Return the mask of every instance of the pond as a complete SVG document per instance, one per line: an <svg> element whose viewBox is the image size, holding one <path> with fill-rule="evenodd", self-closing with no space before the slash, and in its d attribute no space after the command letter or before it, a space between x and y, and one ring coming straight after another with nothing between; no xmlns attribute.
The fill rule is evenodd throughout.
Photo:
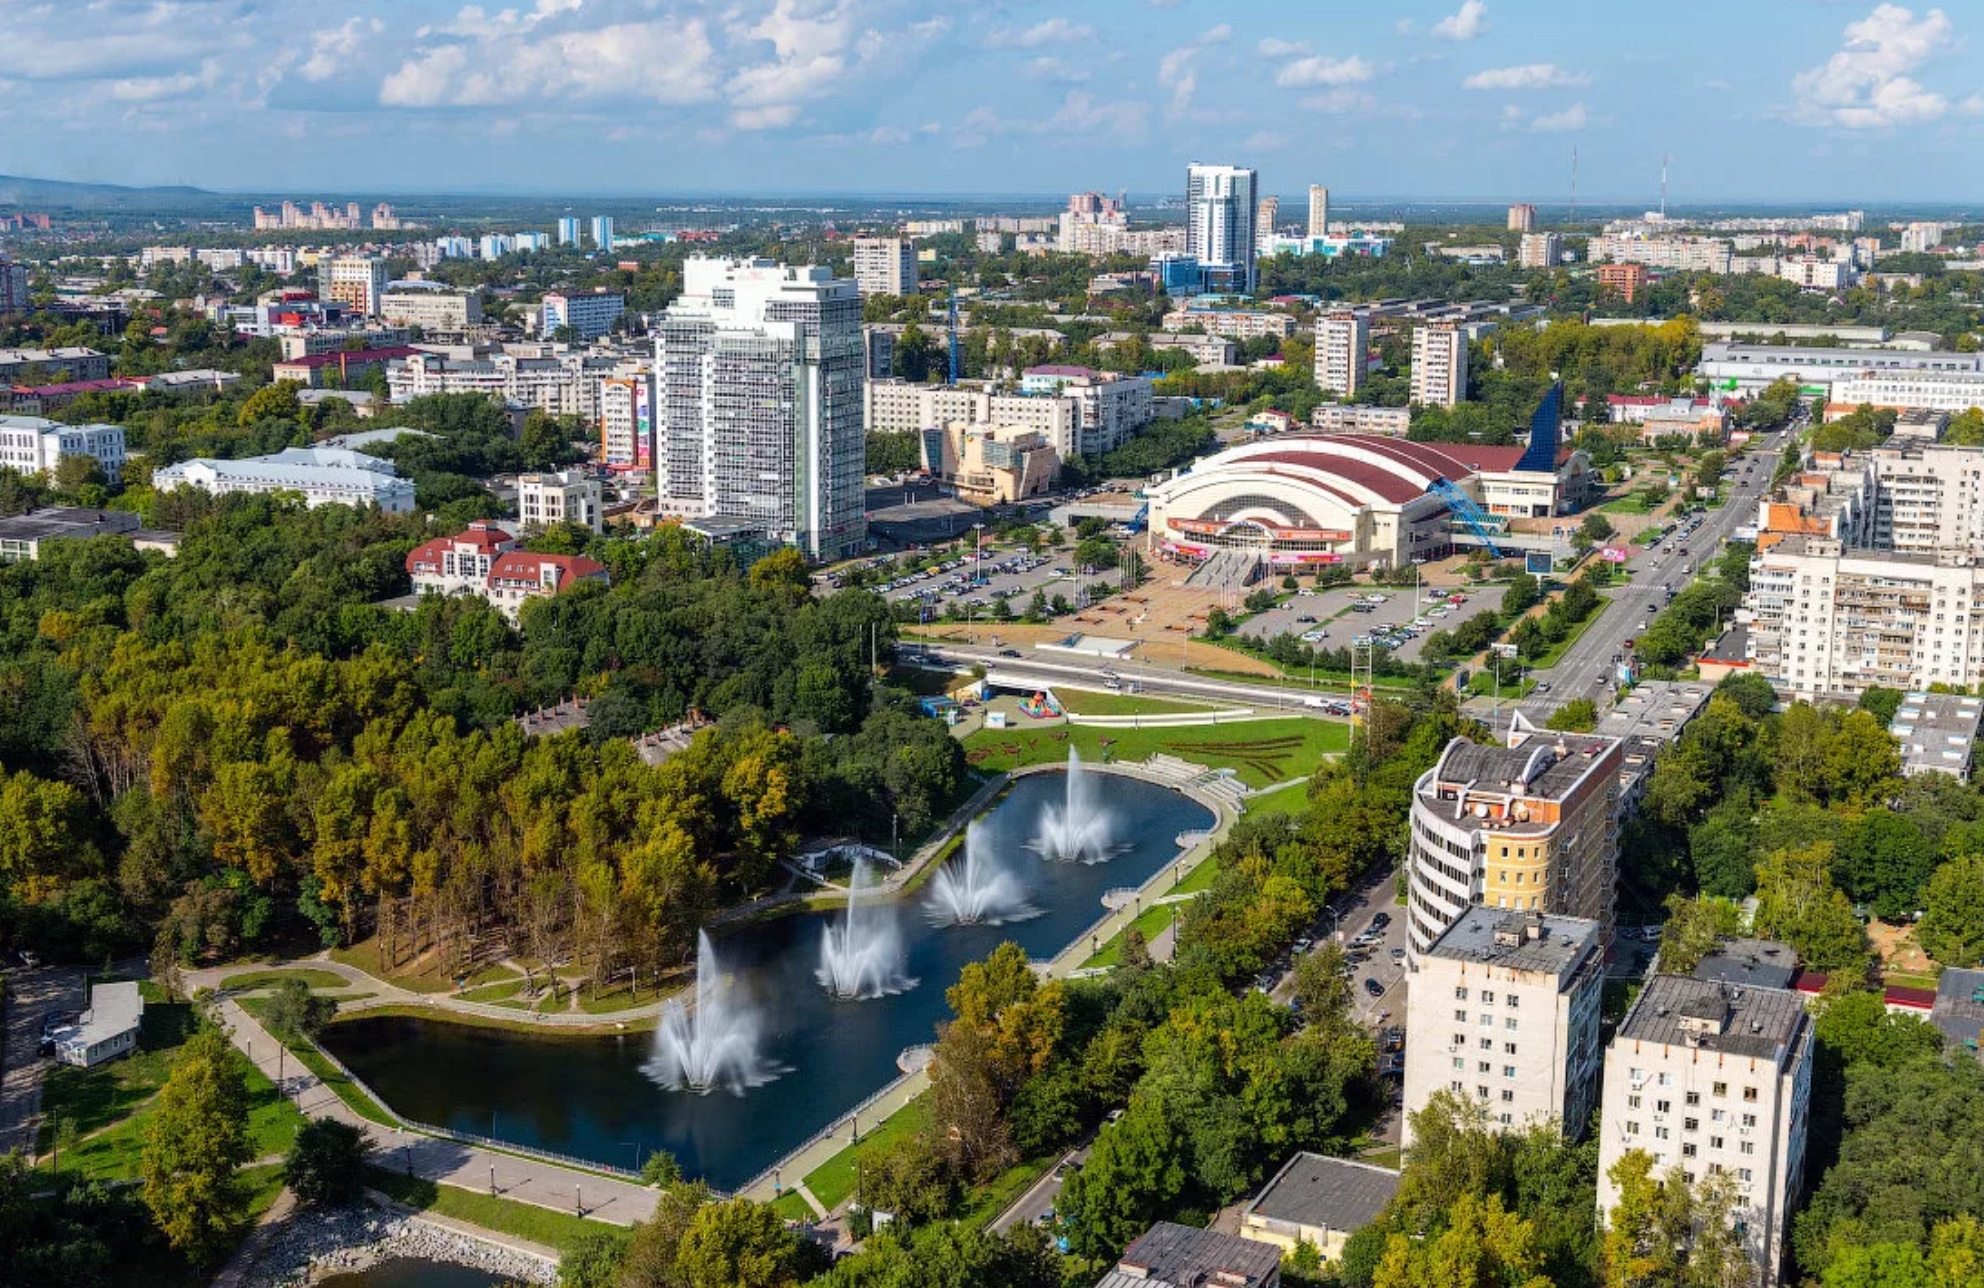
<svg viewBox="0 0 1984 1288"><path fill-rule="evenodd" d="M944 995L964 965L1011 939L1037 960L1052 957L1101 915L1105 890L1142 884L1178 856L1177 836L1212 826L1211 811L1171 790L1118 775L1093 774L1094 806L1109 820L1113 857L1095 864L1047 861L1029 846L1046 811L1064 804L1064 774L1024 776L982 819L978 838L1019 879L1040 915L1002 925L933 925L925 914L930 886L893 906L914 987L892 995L853 1001L831 998L816 978L823 936L840 913L795 915L741 928L717 940L716 956L762 1012L764 1056L785 1070L777 1079L739 1095L667 1090L642 1070L655 1048L652 1034L559 1038L410 1018L361 1018L331 1025L322 1042L398 1111L418 1121L627 1168L658 1147L675 1155L685 1172L726 1190L738 1187L896 1077L899 1053L934 1039L934 1026L949 1015Z"/></svg>

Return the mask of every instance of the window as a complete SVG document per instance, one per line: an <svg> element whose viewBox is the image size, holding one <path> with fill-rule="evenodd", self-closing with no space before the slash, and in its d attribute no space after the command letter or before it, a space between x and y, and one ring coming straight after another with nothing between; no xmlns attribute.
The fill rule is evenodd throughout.
<svg viewBox="0 0 1984 1288"><path fill-rule="evenodd" d="M1484 1100L1488 1098L1489 1092L1489 1088L1485 1085L1477 1085L1477 1094L1479 1098Z"/></svg>
<svg viewBox="0 0 1984 1288"><path fill-rule="evenodd" d="M1505 1003L1511 1009L1517 1009L1519 1005L1519 995L1515 994L1509 994L1505 996Z"/></svg>
<svg viewBox="0 0 1984 1288"><path fill-rule="evenodd" d="M1479 1061L1477 1068L1478 1072L1485 1075L1492 1071L1492 1066L1490 1062L1486 1061Z"/></svg>
<svg viewBox="0 0 1984 1288"><path fill-rule="evenodd" d="M1504 1053L1508 1055L1513 1056L1517 1054L1517 1044L1512 1042L1504 1042Z"/></svg>
<svg viewBox="0 0 1984 1288"><path fill-rule="evenodd" d="M1467 1039L1465 1033L1455 1033L1453 1039L1452 1046L1459 1048L1465 1046Z"/></svg>
<svg viewBox="0 0 1984 1288"><path fill-rule="evenodd" d="M1671 1107L1671 1101L1666 1099L1658 1099L1656 1102L1656 1112L1664 1114L1670 1111Z"/></svg>
<svg viewBox="0 0 1984 1288"><path fill-rule="evenodd" d="M1719 1108L1715 1108L1711 1114L1711 1121L1715 1123L1722 1123L1725 1119L1725 1111Z"/></svg>
<svg viewBox="0 0 1984 1288"><path fill-rule="evenodd" d="M1512 1032L1518 1030L1518 1020L1512 1016L1505 1019L1505 1029Z"/></svg>
<svg viewBox="0 0 1984 1288"><path fill-rule="evenodd" d="M1719 1081L1712 1084L1712 1094L1717 1097L1726 1097L1728 1093L1728 1083Z"/></svg>
<svg viewBox="0 0 1984 1288"><path fill-rule="evenodd" d="M1457 1008L1454 1013L1455 1022L1465 1023L1469 1013L1464 1009Z"/></svg>
<svg viewBox="0 0 1984 1288"><path fill-rule="evenodd" d="M1725 1138L1721 1136L1711 1136L1709 1140L1710 1148L1719 1150L1725 1148Z"/></svg>
<svg viewBox="0 0 1984 1288"><path fill-rule="evenodd" d="M1742 1090L1742 1097L1745 1102L1755 1102L1758 1098L1758 1089L1753 1086L1745 1086Z"/></svg>
<svg viewBox="0 0 1984 1288"><path fill-rule="evenodd" d="M1681 1149L1682 1157L1687 1158L1695 1157L1697 1153L1697 1146L1692 1142L1683 1142Z"/></svg>
<svg viewBox="0 0 1984 1288"><path fill-rule="evenodd" d="M1635 1084L1640 1084L1644 1082L1646 1078L1646 1073L1644 1069L1640 1068L1631 1068L1629 1071L1629 1080Z"/></svg>
<svg viewBox="0 0 1984 1288"><path fill-rule="evenodd" d="M1746 1129L1750 1129L1756 1126L1757 1119L1755 1114L1745 1112L1742 1116L1742 1126Z"/></svg>
<svg viewBox="0 0 1984 1288"><path fill-rule="evenodd" d="M1484 1005L1493 1005L1495 1002L1495 994L1491 991L1483 990L1480 995L1480 1002Z"/></svg>
<svg viewBox="0 0 1984 1288"><path fill-rule="evenodd" d="M1746 1155L1754 1155L1755 1151L1755 1142L1748 1140L1743 1140L1739 1142L1739 1153Z"/></svg>
<svg viewBox="0 0 1984 1288"><path fill-rule="evenodd" d="M1466 986L1459 986L1454 989L1455 1000L1467 1001L1468 993Z"/></svg>
<svg viewBox="0 0 1984 1288"><path fill-rule="evenodd" d="M1699 1120L1694 1117L1685 1117L1683 1125L1685 1131L1693 1132L1699 1129Z"/></svg>
<svg viewBox="0 0 1984 1288"><path fill-rule="evenodd" d="M1479 1019L1479 1023L1481 1027L1492 1027L1494 1020L1493 1015L1485 1012L1480 1014Z"/></svg>
<svg viewBox="0 0 1984 1288"><path fill-rule="evenodd" d="M1512 1065L1505 1065L1503 1071L1505 1079L1514 1079L1517 1075L1516 1066Z"/></svg>
<svg viewBox="0 0 1984 1288"><path fill-rule="evenodd" d="M1512 1125L1512 1116L1509 1112L1504 1112L1499 1115L1499 1122L1503 1125Z"/></svg>
<svg viewBox="0 0 1984 1288"><path fill-rule="evenodd" d="M1740 1181L1746 1184L1750 1183L1753 1178L1753 1173L1751 1169L1747 1168L1738 1168L1737 1173Z"/></svg>
<svg viewBox="0 0 1984 1288"><path fill-rule="evenodd" d="M1670 1131L1666 1126L1656 1124L1654 1134L1657 1139L1664 1140L1670 1139Z"/></svg>
<svg viewBox="0 0 1984 1288"><path fill-rule="evenodd" d="M1628 1107L1632 1109L1638 1109L1642 1107L1642 1097L1637 1094L1628 1095Z"/></svg>
<svg viewBox="0 0 1984 1288"><path fill-rule="evenodd" d="M1452 1061L1453 1067L1459 1071L1464 1071L1466 1066L1466 1058L1455 1056Z"/></svg>
<svg viewBox="0 0 1984 1288"><path fill-rule="evenodd" d="M1464 1084L1459 1080L1452 1080L1450 1083L1450 1090L1455 1093L1459 1094L1464 1092Z"/></svg>
<svg viewBox="0 0 1984 1288"><path fill-rule="evenodd" d="M1695 1106L1700 1104L1701 1097L1699 1092L1690 1091L1685 1094L1685 1103L1690 1106Z"/></svg>
<svg viewBox="0 0 1984 1288"><path fill-rule="evenodd" d="M1483 1051L1493 1051L1493 1038L1482 1037L1479 1041L1479 1048Z"/></svg>
<svg viewBox="0 0 1984 1288"><path fill-rule="evenodd" d="M1658 1076L1658 1086L1667 1087L1672 1085L1672 1077L1671 1073L1662 1071Z"/></svg>
<svg viewBox="0 0 1984 1288"><path fill-rule="evenodd" d="M1640 1127L1638 1121L1628 1120L1625 1124L1625 1130L1627 1135L1638 1135L1640 1132Z"/></svg>

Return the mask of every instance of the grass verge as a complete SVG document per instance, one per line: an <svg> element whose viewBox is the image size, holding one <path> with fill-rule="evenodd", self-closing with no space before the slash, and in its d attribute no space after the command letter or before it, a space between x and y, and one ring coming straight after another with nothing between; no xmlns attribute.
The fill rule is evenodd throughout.
<svg viewBox="0 0 1984 1288"><path fill-rule="evenodd" d="M407 1176L374 1166L367 1166L367 1184L404 1205L554 1248L564 1253L583 1237L600 1231L625 1228L614 1224Z"/></svg>
<svg viewBox="0 0 1984 1288"><path fill-rule="evenodd" d="M289 980L298 980L312 990L338 990L352 987L351 982L340 975L331 972L306 968L290 968L247 972L224 979L224 987L235 992L274 988Z"/></svg>
<svg viewBox="0 0 1984 1288"><path fill-rule="evenodd" d="M818 1219L814 1211L796 1191L785 1191L769 1205L782 1219L810 1223Z"/></svg>
<svg viewBox="0 0 1984 1288"><path fill-rule="evenodd" d="M1007 771L1022 765L1064 762L1071 745L1091 764L1144 760L1159 752L1216 769L1231 768L1251 787L1262 788L1312 774L1326 756L1346 750L1350 731L1346 724L1296 717L1285 720L1262 720L1222 727L1147 729L1103 729L1070 725L1054 732L1067 734L1065 739L1037 729L980 730L963 740L968 760L985 771Z"/></svg>
<svg viewBox="0 0 1984 1288"><path fill-rule="evenodd" d="M841 1150L803 1178L805 1184L819 1202L831 1211L853 1194L857 1183L858 1161L862 1155L886 1149L895 1142L923 1130L931 1122L929 1105L924 1097L917 1097L865 1133L859 1142Z"/></svg>
<svg viewBox="0 0 1984 1288"><path fill-rule="evenodd" d="M352 1110L369 1121L386 1126L397 1126L397 1120L353 1082L312 1043L306 1039L298 1041L283 1040L284 1048ZM240 1003L248 1013L259 1021L263 1020L266 1007L259 999L246 999Z"/></svg>
<svg viewBox="0 0 1984 1288"><path fill-rule="evenodd" d="M1065 710L1076 714L1103 716L1172 714L1200 714L1217 708L1206 704L1113 693L1055 689L1055 694Z"/></svg>
<svg viewBox="0 0 1984 1288"><path fill-rule="evenodd" d="M553 1024L525 1019L512 1020L432 1006L413 1004L395 1004L369 1008L349 1018L355 1019L388 1018L413 1018L435 1022L503 1030L550 1038L594 1038L616 1033L649 1031L656 1025L652 1017L625 1021L604 1020L598 1025Z"/></svg>

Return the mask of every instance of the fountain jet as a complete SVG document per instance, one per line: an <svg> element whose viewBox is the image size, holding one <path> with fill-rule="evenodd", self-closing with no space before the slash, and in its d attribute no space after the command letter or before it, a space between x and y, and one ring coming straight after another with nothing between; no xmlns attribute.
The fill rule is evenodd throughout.
<svg viewBox="0 0 1984 1288"><path fill-rule="evenodd" d="M654 1053L643 1070L667 1088L706 1094L720 1086L736 1095L774 1079L782 1070L762 1059L758 1051L761 1023L756 1008L735 993L733 984L720 970L707 932L699 932L693 1010L678 998L667 1003L657 1029Z"/></svg>
<svg viewBox="0 0 1984 1288"><path fill-rule="evenodd" d="M894 911L871 898L864 901L863 893L874 884L868 863L856 861L850 880L848 906L842 918L825 926L816 978L835 998L866 999L902 992L914 987L917 981L905 975L905 952Z"/></svg>
<svg viewBox="0 0 1984 1288"><path fill-rule="evenodd" d="M985 841L981 821L975 820L968 825L961 856L952 859L932 877L930 898L925 912L935 925L980 924L1001 924L1038 915L1040 910L1028 903L1026 891L1019 877L1004 867Z"/></svg>
<svg viewBox="0 0 1984 1288"><path fill-rule="evenodd" d="M1096 797L1096 788L1075 749L1071 745L1065 777L1064 803L1060 806L1047 805L1041 812L1040 830L1035 840L1035 847L1050 859L1091 864L1107 861L1114 853L1112 818Z"/></svg>

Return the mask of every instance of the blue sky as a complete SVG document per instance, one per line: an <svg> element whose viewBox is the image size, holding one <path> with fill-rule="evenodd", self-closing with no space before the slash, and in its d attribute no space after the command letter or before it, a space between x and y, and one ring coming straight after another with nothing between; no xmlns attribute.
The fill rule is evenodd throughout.
<svg viewBox="0 0 1984 1288"><path fill-rule="evenodd" d="M1975 72L1984 5L1873 4L1870 0L1674 0L1628 5L1562 0L1104 0L954 4L882 0L517 0L514 5L392 0L1 0L0 170L49 178L311 192L454 191L487 188L588 192L826 191L1053 194L1079 188L1173 191L1191 158L1257 165L1266 190L1293 196L1318 181L1342 195L1564 200L1575 146L1582 199L1652 200L1668 152L1673 200L1964 201L1984 195L1984 101Z"/></svg>

